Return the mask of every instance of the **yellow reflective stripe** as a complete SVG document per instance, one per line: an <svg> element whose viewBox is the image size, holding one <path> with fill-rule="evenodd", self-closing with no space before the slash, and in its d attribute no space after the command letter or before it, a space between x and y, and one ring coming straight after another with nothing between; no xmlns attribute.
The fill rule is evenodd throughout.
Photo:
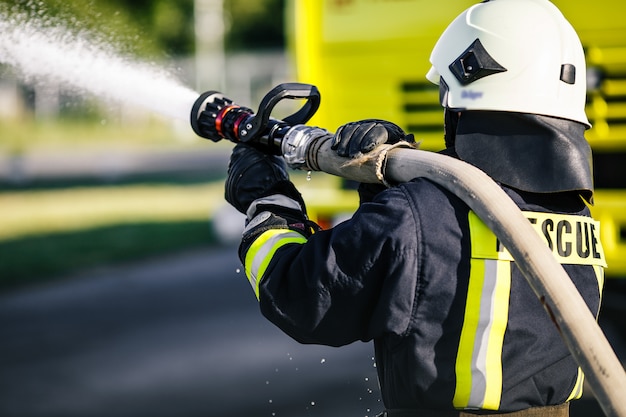
<svg viewBox="0 0 626 417"><path fill-rule="evenodd" d="M502 392L502 349L508 318L508 309L510 294L512 257L491 231L474 213L470 212L468 217L470 230L471 250L470 273L464 319L455 366L457 380L453 402L456 408L478 408L498 410ZM533 227L553 253L558 262L565 264L577 264L593 266L601 295L604 282L605 255L599 238L599 222L587 217L535 212L523 212ZM569 399L581 398L583 387L584 376L580 370Z"/></svg>
<svg viewBox="0 0 626 417"><path fill-rule="evenodd" d="M582 397L584 382L584 375L581 369L582 368L578 368L577 378L572 391L566 401L567 402L574 400L579 399Z"/></svg>
<svg viewBox="0 0 626 417"><path fill-rule="evenodd" d="M491 329L488 331L489 339L487 350L486 366L487 382L486 391L483 408L497 410L499 407L502 391L502 353L505 333L508 321L509 302L511 281L511 263L506 261L495 261L497 271L496 284L493 290L491 317Z"/></svg>
<svg viewBox="0 0 626 417"><path fill-rule="evenodd" d="M474 212L470 212L468 217L470 230L471 242L471 257L475 259L499 259L512 260L512 258L508 252L504 252L503 249L495 235L491 230Z"/></svg>
<svg viewBox="0 0 626 417"><path fill-rule="evenodd" d="M471 273L472 277L470 277L463 325L460 339L455 367L456 377L456 384L455 393L453 401L454 408L466 408L470 402L473 378L472 369L472 361L476 335L479 321L480 303L480 298L482 290L482 280L484 276L484 261L471 260Z"/></svg>
<svg viewBox="0 0 626 417"><path fill-rule="evenodd" d="M276 251L281 247L287 244L293 243L302 244L308 240L302 235L289 229L272 229L262 233L251 245L246 254L244 262L245 272L258 300L259 297L259 286L267 267Z"/></svg>
<svg viewBox="0 0 626 417"><path fill-rule="evenodd" d="M495 410L499 408L502 391L502 349L508 318L508 312L511 278L510 261L486 259L472 259L464 321L462 329L455 367L457 379L453 404L457 408L478 408Z"/></svg>

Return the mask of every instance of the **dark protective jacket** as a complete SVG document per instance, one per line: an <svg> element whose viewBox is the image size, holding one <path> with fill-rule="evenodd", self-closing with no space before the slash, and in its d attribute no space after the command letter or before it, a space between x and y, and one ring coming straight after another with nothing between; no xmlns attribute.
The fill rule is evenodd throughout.
<svg viewBox="0 0 626 417"><path fill-rule="evenodd" d="M382 398L387 408L520 410L531 407L560 404L581 396L582 375L550 318L505 249L488 229L459 198L429 180L416 179L379 193L372 202L362 204L351 219L329 230L318 232L307 238L276 221L277 206L267 205L248 228L239 253L259 299L262 314L299 342L339 346L356 341L374 341ZM599 225L589 217L589 210L576 194L531 194L504 189L524 212L569 274L594 316L598 313L603 277L604 256L599 240Z"/></svg>

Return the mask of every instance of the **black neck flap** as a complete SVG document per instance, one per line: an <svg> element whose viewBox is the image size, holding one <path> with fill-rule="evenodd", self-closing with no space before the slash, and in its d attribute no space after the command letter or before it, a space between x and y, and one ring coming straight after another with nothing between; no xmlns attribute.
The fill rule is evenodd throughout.
<svg viewBox="0 0 626 417"><path fill-rule="evenodd" d="M498 182L523 191L538 193L550 193L576 191L588 202L592 204L593 188L591 150L588 143L584 137L585 125L573 121L540 115L505 112L481 111L465 111L460 116L454 140L454 146L459 158L481 169Z"/></svg>

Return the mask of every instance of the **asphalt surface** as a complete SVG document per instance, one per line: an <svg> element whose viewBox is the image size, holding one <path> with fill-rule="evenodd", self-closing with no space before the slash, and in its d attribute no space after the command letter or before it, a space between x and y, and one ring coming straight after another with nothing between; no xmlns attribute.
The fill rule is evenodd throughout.
<svg viewBox="0 0 626 417"><path fill-rule="evenodd" d="M55 284L0 296L0 416L222 416L373 416L380 407L371 345L359 343L341 349L298 345L260 316L257 303L232 248L174 255L153 261L92 270Z"/></svg>
<svg viewBox="0 0 626 417"><path fill-rule="evenodd" d="M51 285L0 295L0 416L90 417L109 416L218 416L223 417L246 416L375 416L383 407L379 398L371 345L360 343L341 348L298 345L261 317L256 300L242 272L233 248L200 250L153 260L86 271ZM587 389L587 396L573 405L572 416L602 416L601 412Z"/></svg>
<svg viewBox="0 0 626 417"><path fill-rule="evenodd" d="M26 184L36 182L87 180L108 183L137 177L162 176L173 178L192 175L204 177L225 174L231 148L223 145L215 145L207 141L205 146L184 150L179 149L145 150L100 150L28 152L22 155L0 155L0 184Z"/></svg>

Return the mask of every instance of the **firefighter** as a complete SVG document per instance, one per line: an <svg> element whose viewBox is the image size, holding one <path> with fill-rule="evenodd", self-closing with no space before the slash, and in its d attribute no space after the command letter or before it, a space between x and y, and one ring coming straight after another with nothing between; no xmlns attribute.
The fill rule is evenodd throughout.
<svg viewBox="0 0 626 417"><path fill-rule="evenodd" d="M225 194L228 201L248 217L238 253L265 317L298 342L340 346L357 341L373 341L381 394L388 416L466 416L487 414L512 416L569 416L569 402L582 396L583 375L559 335L558 330L506 250L488 228L458 197L431 181L420 178L389 186L360 184L361 204L352 218L328 230L321 230L307 218L305 203L289 178L283 160L239 143L231 156ZM521 209L570 276L594 315L598 313L602 288L604 257L599 240L599 224L590 217L593 189L590 149L583 134L590 126L584 111L586 89L584 53L575 31L556 7L546 0L487 0L466 10L448 26L433 49L428 79L439 85L444 115L446 155L468 162L489 174ZM362 120L339 127L331 148L347 159L360 157L382 143L413 142L413 138L393 123L380 120Z"/></svg>

